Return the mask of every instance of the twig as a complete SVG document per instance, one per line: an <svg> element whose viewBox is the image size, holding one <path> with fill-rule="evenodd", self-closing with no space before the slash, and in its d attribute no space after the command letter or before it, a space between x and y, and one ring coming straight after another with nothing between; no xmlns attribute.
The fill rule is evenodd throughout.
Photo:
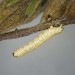
<svg viewBox="0 0 75 75"><path fill-rule="evenodd" d="M44 24L39 24L32 27L18 30L13 31L6 33L5 33L1 35L0 36L0 41L9 39L13 39L22 37L27 36L31 34L36 33L36 32L44 30L49 28L51 24L49 23L42 23ZM75 18L74 20L66 21L61 22L64 26L70 24L75 24Z"/></svg>
<svg viewBox="0 0 75 75"><path fill-rule="evenodd" d="M0 36L0 41L4 40L17 38L27 36L30 34L40 31L44 30L50 27L50 25L48 24L39 25L41 24L28 28L17 30L11 32L5 33L1 35Z"/></svg>

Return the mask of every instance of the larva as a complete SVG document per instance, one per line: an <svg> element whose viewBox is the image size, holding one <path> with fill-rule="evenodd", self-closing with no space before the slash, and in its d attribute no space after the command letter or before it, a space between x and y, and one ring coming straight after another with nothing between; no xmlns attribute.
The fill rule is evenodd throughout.
<svg viewBox="0 0 75 75"><path fill-rule="evenodd" d="M36 48L42 44L47 40L53 36L61 32L62 32L63 28L62 29L62 25L58 26L60 27L53 27L52 25L49 29L42 31L44 32L39 35L34 39L27 44L26 44L23 46L15 50L15 53L14 51L13 56L18 57L23 55L27 53L28 52L29 52L34 49Z"/></svg>

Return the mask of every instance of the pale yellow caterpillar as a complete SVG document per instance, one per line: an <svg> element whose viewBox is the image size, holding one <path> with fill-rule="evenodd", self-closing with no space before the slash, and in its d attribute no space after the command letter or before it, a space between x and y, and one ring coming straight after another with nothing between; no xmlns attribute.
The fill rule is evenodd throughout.
<svg viewBox="0 0 75 75"><path fill-rule="evenodd" d="M34 49L41 45L43 43L51 37L61 32L62 32L63 28L62 29L62 25L58 26L60 27L55 27L51 26L49 29L42 31L44 32L39 35L34 39L27 44L26 44L23 46L15 50L15 53L14 51L13 56L18 57L28 52L29 52Z"/></svg>

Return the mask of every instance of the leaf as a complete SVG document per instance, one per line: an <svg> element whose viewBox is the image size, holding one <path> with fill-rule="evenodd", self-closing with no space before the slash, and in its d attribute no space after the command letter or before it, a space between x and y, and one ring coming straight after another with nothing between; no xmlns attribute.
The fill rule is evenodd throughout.
<svg viewBox="0 0 75 75"><path fill-rule="evenodd" d="M63 13L64 13L64 9L65 9L66 5L67 4L64 4L69 2L69 0L50 0L48 5L45 11L44 12L41 22L42 23L47 22L50 17L51 19L50 18L51 22L53 20L60 19ZM62 10L63 10L63 11L62 12ZM64 7L64 8L63 8L63 7Z"/></svg>
<svg viewBox="0 0 75 75"><path fill-rule="evenodd" d="M61 19L63 24L75 24L75 0L70 0L67 5L64 13Z"/></svg>
<svg viewBox="0 0 75 75"><path fill-rule="evenodd" d="M0 34L4 33L14 27L18 25L16 24L19 24L20 20L21 20L23 15L22 16L22 11L27 7L27 3L31 0L19 0L21 1L18 0L17 4L15 3L11 5L8 5L6 1L3 1L3 5L2 3L0 8L2 8L0 11L1 16L0 14L1 17L0 22L1 20L0 25ZM22 10L22 8L23 8L23 9Z"/></svg>
<svg viewBox="0 0 75 75"><path fill-rule="evenodd" d="M3 16L1 16L2 18L1 18L2 22L0 23L0 34L6 33L7 31L11 30L12 28L14 28L26 22L28 22L31 21L33 18L35 18L45 7L41 7L41 3L45 0L41 0L41 1L40 0L35 0L35 4L34 4L33 6L30 3L32 2L33 3L32 1L34 1L34 0L21 0L20 2L17 3L17 4L14 4L14 6L13 5L8 7L6 10L4 9L5 7L1 10L1 13L3 14ZM4 13L2 13L2 10L3 10L3 12L6 12L5 14ZM9 10L11 13L8 12ZM11 8L12 8L12 11L11 11ZM6 14L6 17L5 17L5 14ZM32 8L30 8L32 6ZM13 9L12 7L14 7ZM32 14L31 12L33 12ZM29 12L30 12L30 15ZM37 7L35 8L35 7ZM35 6L34 5L35 5ZM45 5L44 5L45 6ZM10 7L10 8L9 8ZM15 8L15 9L14 8ZM30 9L30 10L29 10ZM31 9L32 9L32 10ZM30 11L31 10L31 11ZM7 13L7 14L6 13ZM4 19L3 19L4 18Z"/></svg>
<svg viewBox="0 0 75 75"><path fill-rule="evenodd" d="M61 24L62 22L64 25L67 24L71 24L75 23L75 0L53 0L49 2L49 4L46 9L42 18L41 23L43 23L49 21L50 22L59 20Z"/></svg>
<svg viewBox="0 0 75 75"><path fill-rule="evenodd" d="M6 0L6 3L9 5L11 5L19 1L20 0Z"/></svg>
<svg viewBox="0 0 75 75"><path fill-rule="evenodd" d="M13 4L12 4L8 2L10 0L3 0L0 4L0 23L7 17L11 14L13 13L11 12L13 12L18 8L18 4L17 3L19 0ZM17 0L15 0L15 1L16 1ZM15 6L15 4L16 4L16 5Z"/></svg>

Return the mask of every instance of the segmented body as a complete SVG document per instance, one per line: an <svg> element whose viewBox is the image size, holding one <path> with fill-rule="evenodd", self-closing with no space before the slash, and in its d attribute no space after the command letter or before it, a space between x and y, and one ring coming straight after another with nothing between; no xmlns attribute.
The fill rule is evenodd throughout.
<svg viewBox="0 0 75 75"><path fill-rule="evenodd" d="M42 44L51 37L61 32L62 32L63 29L62 26L56 27L51 26L50 28L46 30L34 39L27 44L26 44L20 48L19 48L12 54L16 57L20 56L26 53L31 51L32 50L36 48Z"/></svg>

